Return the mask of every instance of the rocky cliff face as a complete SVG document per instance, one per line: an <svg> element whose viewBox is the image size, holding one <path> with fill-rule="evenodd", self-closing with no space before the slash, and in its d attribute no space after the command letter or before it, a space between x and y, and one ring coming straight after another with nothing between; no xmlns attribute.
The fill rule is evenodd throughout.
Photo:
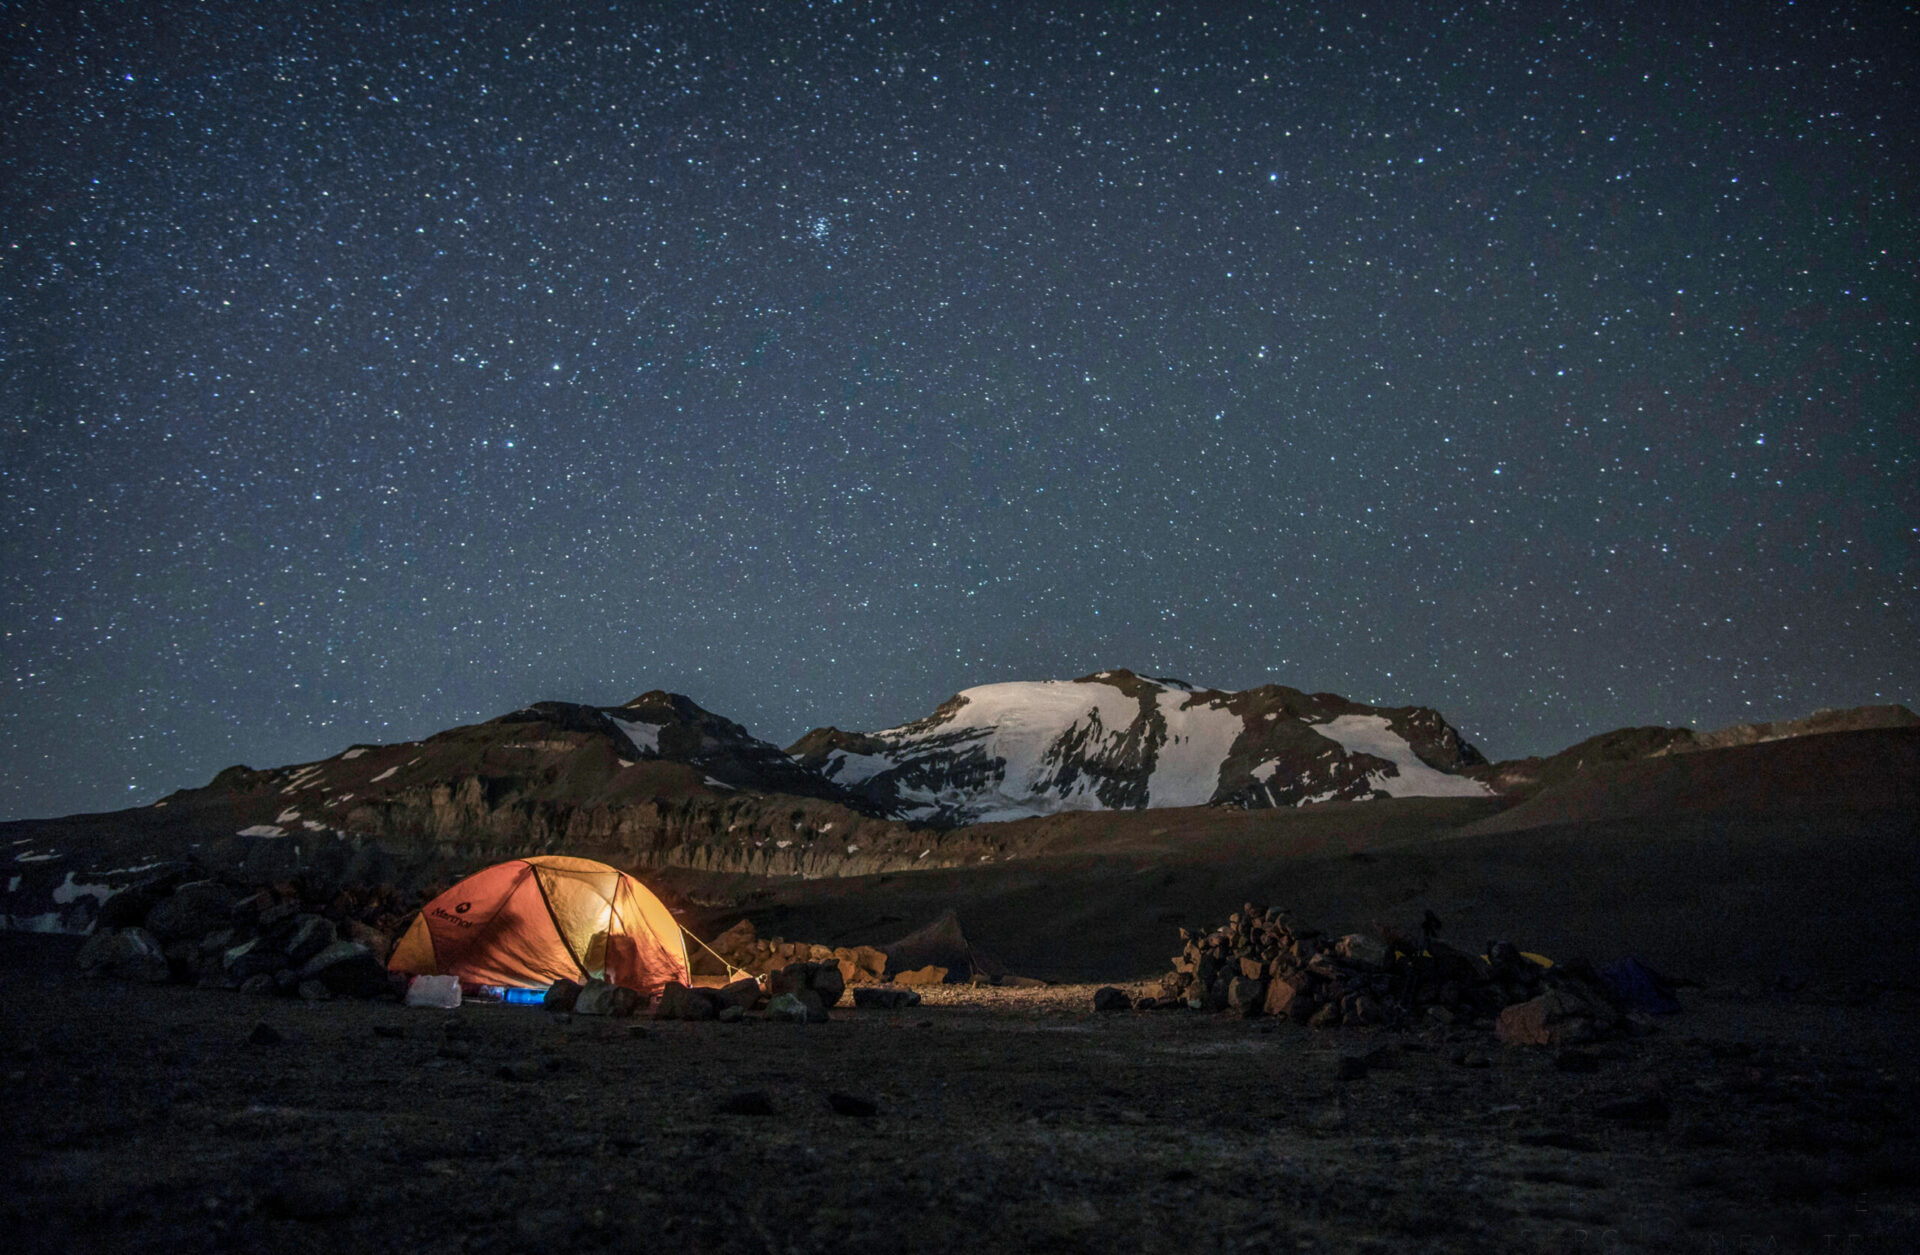
<svg viewBox="0 0 1920 1255"><path fill-rule="evenodd" d="M1278 686L1228 693L1116 669L1068 681L987 685L957 694L924 719L873 734L818 728L788 749L795 759L885 814L943 824L964 824L1077 810L1220 805L1253 808L1389 796L1487 796L1488 787L1460 773L1486 762L1436 711L1417 707L1380 708Z"/></svg>

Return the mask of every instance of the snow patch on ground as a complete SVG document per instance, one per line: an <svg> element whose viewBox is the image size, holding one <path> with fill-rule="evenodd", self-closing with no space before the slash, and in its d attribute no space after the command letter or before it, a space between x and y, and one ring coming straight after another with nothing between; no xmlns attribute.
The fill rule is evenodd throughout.
<svg viewBox="0 0 1920 1255"><path fill-rule="evenodd" d="M62 884L52 889L51 896L54 902L63 906L68 905L82 897L92 897L102 904L117 891L107 884L84 884L76 881L74 872L68 872Z"/></svg>
<svg viewBox="0 0 1920 1255"><path fill-rule="evenodd" d="M1167 739L1159 748L1154 772L1149 783L1149 808L1206 805L1217 790L1221 766L1245 727L1241 715L1216 704L1187 705L1192 699L1187 691L1169 689L1157 694L1158 708L1167 725Z"/></svg>
<svg viewBox="0 0 1920 1255"><path fill-rule="evenodd" d="M33 933L60 934L70 931L65 925L63 915L57 911L34 916L9 915L10 929L14 931Z"/></svg>
<svg viewBox="0 0 1920 1255"><path fill-rule="evenodd" d="M642 754L655 757L660 756L659 739L662 725L658 725L639 721L629 722L610 716L612 720Z"/></svg>
<svg viewBox="0 0 1920 1255"><path fill-rule="evenodd" d="M1419 760L1406 740L1391 730L1386 717L1374 715L1341 715L1325 724L1313 726L1313 731L1337 743L1349 753L1363 753L1390 761L1398 772L1377 771L1370 778L1371 786L1393 797L1482 797L1491 795L1491 790L1477 781L1439 771Z"/></svg>

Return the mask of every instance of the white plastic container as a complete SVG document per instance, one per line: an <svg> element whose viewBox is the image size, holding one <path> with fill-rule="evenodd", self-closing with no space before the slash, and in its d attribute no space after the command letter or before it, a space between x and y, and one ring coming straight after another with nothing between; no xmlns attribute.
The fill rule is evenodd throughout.
<svg viewBox="0 0 1920 1255"><path fill-rule="evenodd" d="M421 975L413 978L406 991L405 1004L411 1007L429 1007L447 1009L455 1009L461 1005L462 995L458 977L451 975Z"/></svg>

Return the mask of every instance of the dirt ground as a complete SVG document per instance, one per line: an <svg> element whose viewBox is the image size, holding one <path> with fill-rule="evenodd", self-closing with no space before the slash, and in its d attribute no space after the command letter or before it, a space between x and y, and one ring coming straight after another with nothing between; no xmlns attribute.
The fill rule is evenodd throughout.
<svg viewBox="0 0 1920 1255"><path fill-rule="evenodd" d="M943 987L906 1013L842 1010L826 1025L558 1021L539 1009L471 1004L451 1013L349 1001L313 1003L73 977L70 939L0 937L8 1185L0 1210L11 1251L511 1251L537 1248L754 1252L1091 1251L1390 1251L1907 1252L1920 1248L1920 1156L1914 1112L1920 1005L1908 994L1846 1008L1696 991L1657 1034L1559 1056L1498 1047L1485 1030L1323 1031L1189 1012L1091 1013L1091 986L1014 990Z"/></svg>

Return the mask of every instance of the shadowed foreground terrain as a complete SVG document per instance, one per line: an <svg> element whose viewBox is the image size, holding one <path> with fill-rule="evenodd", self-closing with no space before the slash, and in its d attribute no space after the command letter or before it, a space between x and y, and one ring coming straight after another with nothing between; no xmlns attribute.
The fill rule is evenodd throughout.
<svg viewBox="0 0 1920 1255"><path fill-rule="evenodd" d="M1331 1030L1186 1012L1091 1014L1088 988L938 989L908 1012L840 1011L828 1025L556 1020L536 1008L470 1005L450 1013L350 1001L314 1004L72 977L70 938L0 937L9 1186L0 1210L13 1251L143 1250L1210 1251L1913 1251L1920 1243L1913 1059L1920 1056L1920 1005L1906 992L1847 1007L1694 989L1655 1034L1565 1053L1497 1047L1485 1029ZM873 1105L874 1115L835 1113L832 1095Z"/></svg>

